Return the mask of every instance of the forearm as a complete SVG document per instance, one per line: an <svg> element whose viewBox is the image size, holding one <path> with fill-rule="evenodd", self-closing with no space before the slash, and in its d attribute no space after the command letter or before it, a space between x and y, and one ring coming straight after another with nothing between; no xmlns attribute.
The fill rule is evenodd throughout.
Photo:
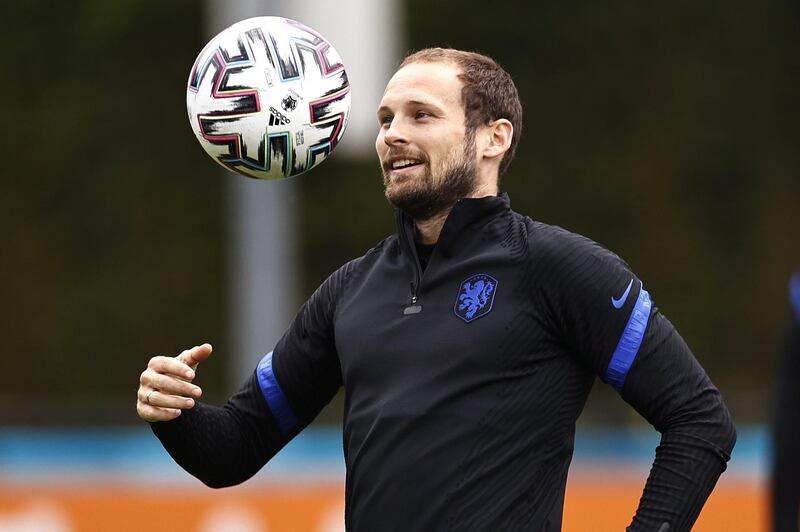
<svg viewBox="0 0 800 532"><path fill-rule="evenodd" d="M243 387L221 408L198 403L190 410L186 401L159 410L150 404L148 395L160 387L163 379L157 371L167 365L173 365L173 373L181 379L195 378L189 367L158 356L159 367L145 371L156 375L140 387L137 409L145 420L172 419L151 423L152 430L175 461L190 473L211 487L223 487L238 484L250 478L292 438L302 430L332 398L342 384L341 371L334 341L332 321L337 295L352 269L359 263L355 259L330 276L303 306L273 352L266 354ZM193 392L181 380L169 393L188 396ZM211 352L211 345L193 348L206 358ZM162 402L165 398L156 394L154 398ZM188 362L200 362L193 358Z"/></svg>
<svg viewBox="0 0 800 532"><path fill-rule="evenodd" d="M285 445L289 438L281 434L264 401L253 375L239 392L223 407L219 407L198 403L191 409L185 411L173 421L151 423L152 430L175 461L188 472L210 487L218 488L239 484L252 476Z"/></svg>
<svg viewBox="0 0 800 532"><path fill-rule="evenodd" d="M663 317L658 316L651 325L650 349L639 358L623 391L623 396L643 414L662 435L661 441L637 511L629 530L656 531L666 522L669 532L685 531L691 528L727 463L736 440L736 432L730 414L719 393L680 337Z"/></svg>
<svg viewBox="0 0 800 532"><path fill-rule="evenodd" d="M780 412L775 420L774 435L774 443L771 485L773 529L776 532L797 532L800 528L800 457L798 453L800 449L800 430L798 430L796 418L798 409L794 409L790 418L789 412Z"/></svg>
<svg viewBox="0 0 800 532"><path fill-rule="evenodd" d="M772 497L773 527L776 532L797 532L798 528L800 508L800 432L797 422L797 413L800 409L800 391L795 383L800 375L800 323L795 323L791 327L778 363L776 403L774 408L773 431Z"/></svg>
<svg viewBox="0 0 800 532"><path fill-rule="evenodd" d="M656 456L635 516L628 531L656 531L666 522L669 526L668 531L673 532L690 530L720 476L725 469L729 454L716 443L708 441L690 432L682 432L677 430L665 432L656 451ZM732 425L729 429L719 428L730 433L728 449L732 448L734 439Z"/></svg>

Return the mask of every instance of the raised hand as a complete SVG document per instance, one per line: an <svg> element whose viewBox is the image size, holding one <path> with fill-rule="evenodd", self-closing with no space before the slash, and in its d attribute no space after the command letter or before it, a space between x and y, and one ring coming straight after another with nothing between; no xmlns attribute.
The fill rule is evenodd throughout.
<svg viewBox="0 0 800 532"><path fill-rule="evenodd" d="M206 343L181 352L177 357L155 356L149 360L146 370L140 375L140 384L137 394L137 414L146 421L167 421L177 418L183 409L190 409L194 407L195 401L203 394L200 387L191 383L195 377L198 364L209 357L212 352L212 346Z"/></svg>

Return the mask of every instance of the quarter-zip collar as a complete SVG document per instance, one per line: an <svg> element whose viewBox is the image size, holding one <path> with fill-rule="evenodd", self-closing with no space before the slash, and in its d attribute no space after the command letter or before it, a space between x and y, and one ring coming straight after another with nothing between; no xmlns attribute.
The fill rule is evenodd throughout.
<svg viewBox="0 0 800 532"><path fill-rule="evenodd" d="M483 225L500 214L510 212L510 200L507 193L503 193L497 196L490 196L479 198L463 198L456 203L445 220L436 245L436 253L441 253L447 257L452 256L458 237L464 230L473 225ZM413 218L402 210L396 208L395 213L397 229L401 251L418 264L418 259L414 242L414 236L415 228Z"/></svg>
<svg viewBox="0 0 800 532"><path fill-rule="evenodd" d="M444 222L434 253L448 259L455 253L460 235L465 233L467 229L484 225L496 217L505 213L510 213L510 201L506 192L496 196L490 196L479 198L463 198L456 203ZM396 209L395 214L400 253L407 257L412 276L410 282L410 303L404 310L404 314L419 314L422 310L421 298L423 273L414 241L415 224L412 217L400 209Z"/></svg>

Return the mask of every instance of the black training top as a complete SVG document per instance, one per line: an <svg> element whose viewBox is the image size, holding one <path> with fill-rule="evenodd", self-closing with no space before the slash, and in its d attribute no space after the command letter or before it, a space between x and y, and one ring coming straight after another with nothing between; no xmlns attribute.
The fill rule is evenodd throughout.
<svg viewBox="0 0 800 532"><path fill-rule="evenodd" d="M800 410L800 388L798 384L800 377L800 271L790 279L789 297L793 312L788 329L782 352L778 362L775 414L773 422L773 444L774 452L772 484L773 532L797 532L800 528L800 456L797 451L800 447L800 426L797 421Z"/></svg>
<svg viewBox="0 0 800 532"><path fill-rule="evenodd" d="M662 433L662 441L630 530L657 530L668 522L670 532L689 529L726 464L735 440L735 430L720 395L670 323L657 311L642 283L617 256L584 237L525 218L511 210L507 196L459 200L447 219L424 272L418 261L411 218L397 211L398 232L330 276L305 304L272 353L265 356L250 381L223 409L200 404L174 421L152 425L156 433L177 462L212 487L239 483L255 473L278 449L307 425L343 384L345 390L344 445L346 464L346 526L356 531L505 530L560 530L565 485L573 448L575 425L596 375L602 377Z"/></svg>

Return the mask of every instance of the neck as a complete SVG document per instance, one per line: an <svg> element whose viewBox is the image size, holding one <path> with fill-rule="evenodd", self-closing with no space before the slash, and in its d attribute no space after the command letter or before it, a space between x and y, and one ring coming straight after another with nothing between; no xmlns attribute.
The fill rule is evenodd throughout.
<svg viewBox="0 0 800 532"><path fill-rule="evenodd" d="M434 244L437 242L443 226L446 219L452 209L452 206L446 210L427 219L423 220L415 220L416 233L421 243L427 245Z"/></svg>
<svg viewBox="0 0 800 532"><path fill-rule="evenodd" d="M416 233L421 243L426 245L435 244L438 240L443 226L453 207L450 207L424 220L414 219L416 229ZM478 198L497 195L499 191L496 182L492 185L479 186L465 198Z"/></svg>

